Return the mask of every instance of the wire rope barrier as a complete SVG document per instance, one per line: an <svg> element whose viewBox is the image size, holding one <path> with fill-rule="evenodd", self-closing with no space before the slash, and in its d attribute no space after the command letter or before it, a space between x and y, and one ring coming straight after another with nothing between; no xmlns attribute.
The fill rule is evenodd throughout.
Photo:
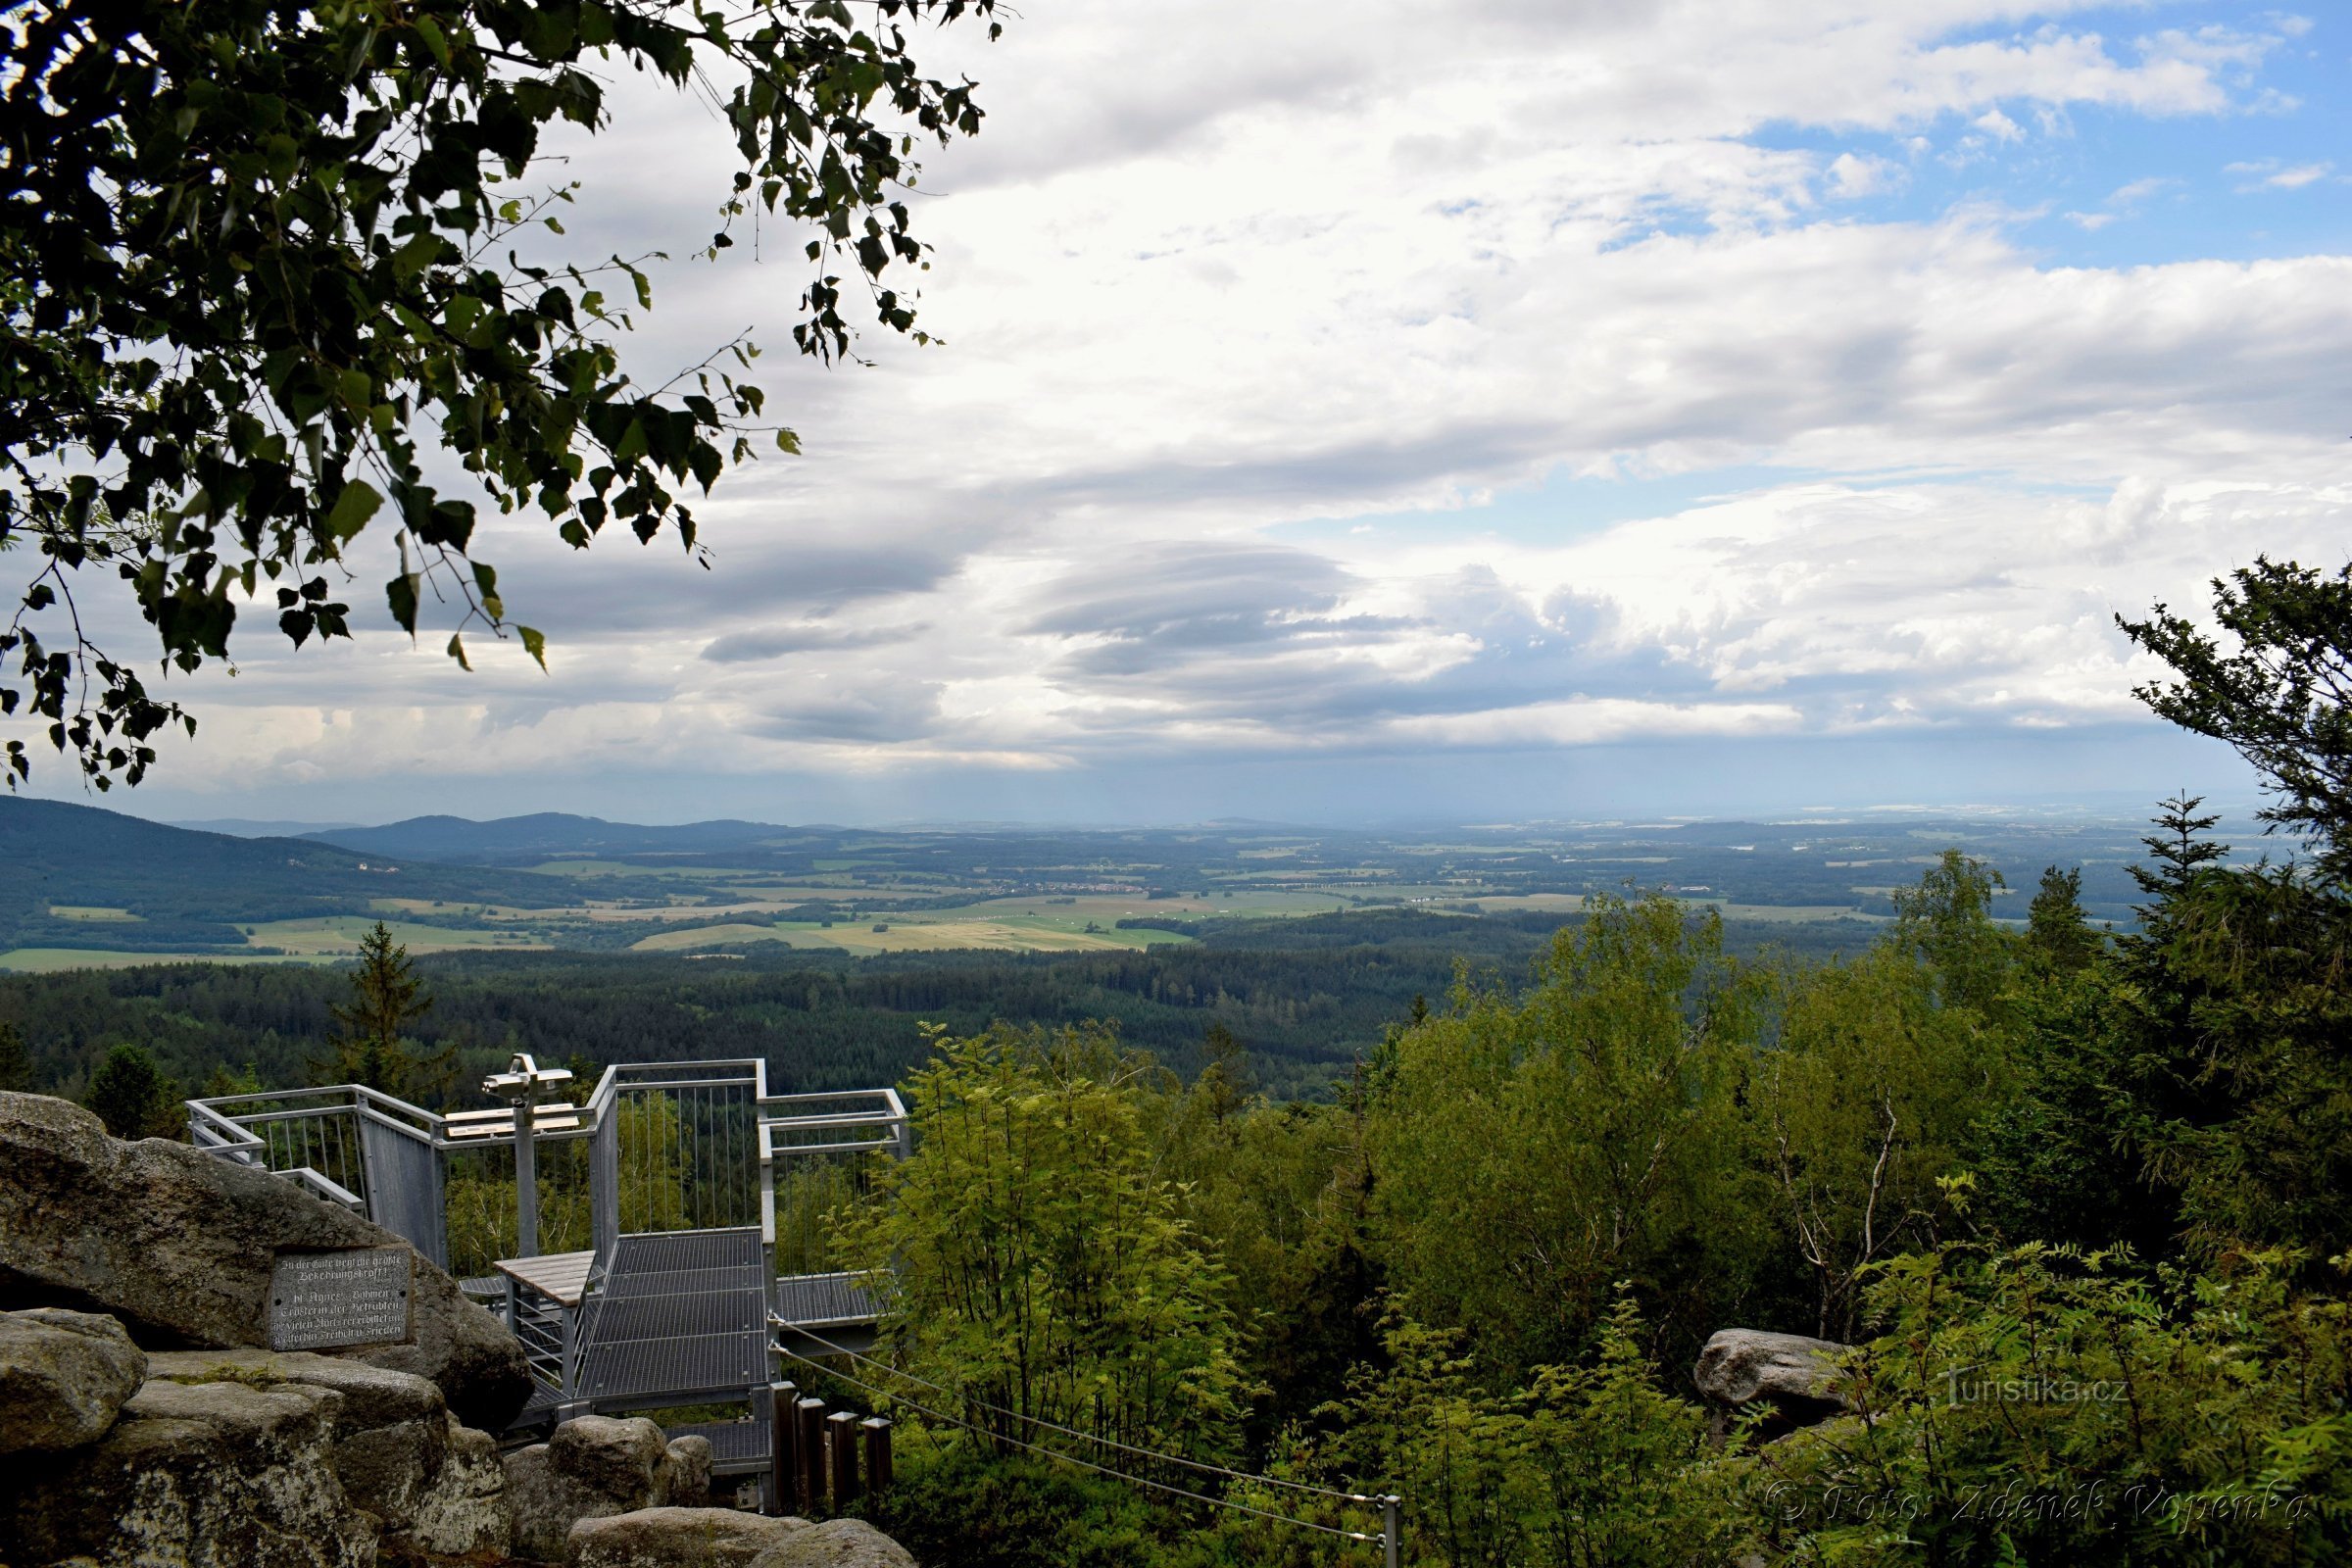
<svg viewBox="0 0 2352 1568"><path fill-rule="evenodd" d="M858 1388L890 1399L928 1418L1089 1471L1212 1506L1226 1508L1272 1522L1319 1532L1365 1544L1385 1544L1384 1534L1362 1532L1264 1509L1235 1499L1190 1490L1090 1461L1055 1449L988 1431L967 1420L934 1410L892 1390L826 1366L821 1362L771 1342L773 1350ZM1304 1489L1350 1501L1379 1503L1385 1500L1317 1488ZM1114 1444L1129 1452L1185 1464L1195 1463L1173 1456ZM1271 1482L1275 1480L1196 1464L1194 1468L1206 1468L1248 1482ZM917 1379L909 1379L931 1389L940 1387ZM1073 1434L1085 1441L1101 1441L1082 1434ZM869 1359L844 1350L859 1362Z"/></svg>
<svg viewBox="0 0 2352 1568"><path fill-rule="evenodd" d="M1020 1414L914 1375L830 1342L813 1331L772 1316L771 1322L824 1348L828 1352L860 1362L893 1377L906 1381L1001 1417L1141 1457L1163 1461L1200 1472L1251 1484L1285 1489L1360 1504L1379 1505L1384 1498L1274 1477L1254 1475L1204 1462L1131 1446L1057 1424L1037 1416ZM780 1353L794 1354L778 1346Z"/></svg>

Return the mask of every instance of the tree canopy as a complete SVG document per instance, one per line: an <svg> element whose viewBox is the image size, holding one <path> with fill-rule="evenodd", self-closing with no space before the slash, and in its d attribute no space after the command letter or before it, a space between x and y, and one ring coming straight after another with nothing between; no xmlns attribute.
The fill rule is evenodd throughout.
<svg viewBox="0 0 2352 1568"><path fill-rule="evenodd" d="M2174 724L2229 743L2261 772L2272 800L2261 815L2310 844L2323 870L2339 879L2352 875L2352 564L2328 572L2258 557L2254 565L2213 580L2214 619L2237 646L2230 649L2159 603L2144 620L2117 619L2129 637L2169 663L2177 678L2138 687L2134 694Z"/></svg>
<svg viewBox="0 0 2352 1568"><path fill-rule="evenodd" d="M459 609L447 653L464 664L466 629L514 636L544 664L542 633L510 619L494 566L472 555L480 514L537 510L577 549L612 524L700 549L687 487L705 492L761 440L798 451L746 374L758 349L741 337L656 388L623 374L614 341L653 301L644 256L566 256L560 211L576 187L537 182L542 132L559 123L603 130L610 67L624 65L708 96L732 132L741 162L706 248L713 258L740 223L782 220L810 264L792 335L801 352L826 362L850 352L858 287L881 326L921 337L903 271L926 265L905 200L917 144L978 130L972 84L927 76L908 51L907 26L993 12L991 0L755 1L729 9L660 0L43 0L0 12L0 548L27 544L18 603L1 633L0 715L28 719L99 788L144 776L158 730L195 722L179 703L152 693L128 651L101 645L89 599L110 568L158 637L167 671L226 660L241 603L266 598L292 643L350 635L355 542L379 519L393 531L399 567L383 588L392 618L413 635L434 595ZM24 740L6 740L10 783L30 776Z"/></svg>

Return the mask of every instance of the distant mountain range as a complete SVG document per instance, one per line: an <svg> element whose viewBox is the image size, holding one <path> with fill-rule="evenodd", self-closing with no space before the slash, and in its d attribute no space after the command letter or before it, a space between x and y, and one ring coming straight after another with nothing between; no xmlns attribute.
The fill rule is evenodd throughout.
<svg viewBox="0 0 2352 1568"><path fill-rule="evenodd" d="M197 832L213 833L244 838L294 837L344 830L365 825L354 823L230 818L174 820L166 825Z"/></svg>
<svg viewBox="0 0 2352 1568"><path fill-rule="evenodd" d="M702 855L745 848L791 848L819 841L808 831L756 822L717 820L671 826L643 826L564 813L546 812L483 821L448 815L421 816L379 826L310 829L302 836L360 853L421 858L460 864L531 864L553 859L674 854Z"/></svg>

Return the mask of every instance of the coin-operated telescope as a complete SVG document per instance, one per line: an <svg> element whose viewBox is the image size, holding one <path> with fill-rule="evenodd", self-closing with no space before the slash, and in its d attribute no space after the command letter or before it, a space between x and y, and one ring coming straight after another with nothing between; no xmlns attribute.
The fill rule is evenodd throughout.
<svg viewBox="0 0 2352 1568"><path fill-rule="evenodd" d="M538 1208L535 1176L535 1133L539 1120L538 1102L573 1079L568 1069L540 1067L529 1054L514 1054L507 1071L489 1076L481 1083L485 1093L507 1102L513 1108L518 1228L516 1256L527 1257L538 1255Z"/></svg>

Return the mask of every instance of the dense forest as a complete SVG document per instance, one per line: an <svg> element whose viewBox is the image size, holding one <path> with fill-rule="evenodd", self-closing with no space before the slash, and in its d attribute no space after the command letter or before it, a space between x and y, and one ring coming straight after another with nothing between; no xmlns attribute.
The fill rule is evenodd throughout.
<svg viewBox="0 0 2352 1568"><path fill-rule="evenodd" d="M999 1021L1055 1026L1101 1020L1181 1071L1194 1070L1208 1028L1220 1025L1245 1043L1261 1088L1274 1099L1325 1098L1411 1008L1415 998L1443 997L1458 966L1524 977L1558 917L1504 913L1476 918L1380 910L1293 919L1219 923L1192 944L1114 954L1018 955L944 952L865 958L760 945L726 957L627 954L446 954L414 960L430 1001L412 1027L426 1052L455 1052L457 1084L472 1084L519 1049L552 1060L612 1061L761 1056L782 1090L828 1090L893 1083L924 1058L923 1021L971 1034ZM313 967L179 963L0 978L0 1027L15 1027L25 1044L30 1086L77 1099L114 1046L135 1045L173 1082L195 1093L225 1071L274 1086L313 1081L334 1025L329 1009L351 990L345 971ZM1867 925L1742 926L1734 939L1751 949L1799 943L1819 952L1868 941Z"/></svg>

